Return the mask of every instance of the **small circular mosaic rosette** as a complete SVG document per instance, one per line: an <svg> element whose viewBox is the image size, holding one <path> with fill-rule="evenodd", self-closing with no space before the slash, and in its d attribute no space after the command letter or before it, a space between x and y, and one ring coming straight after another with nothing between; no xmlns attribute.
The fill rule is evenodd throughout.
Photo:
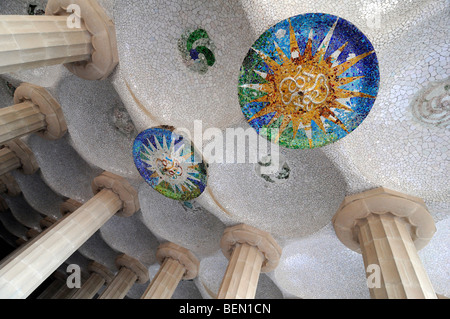
<svg viewBox="0 0 450 319"><path fill-rule="evenodd" d="M307 13L284 20L271 27L258 38L247 53L240 70L238 92L241 109L250 125L261 135L275 143L288 148L300 149L320 147L331 143L349 134L366 118L374 103L379 87L379 74L378 61L372 45L365 35L352 24L344 19L332 15L319 13Z"/></svg>
<svg viewBox="0 0 450 319"><path fill-rule="evenodd" d="M142 132L136 137L133 147L133 156L135 164L140 174L149 185L165 196L177 200L190 200L199 196L205 189L207 182L207 176L206 165L202 162L202 158L191 142L187 138L175 133L171 129L164 127L150 128Z"/></svg>

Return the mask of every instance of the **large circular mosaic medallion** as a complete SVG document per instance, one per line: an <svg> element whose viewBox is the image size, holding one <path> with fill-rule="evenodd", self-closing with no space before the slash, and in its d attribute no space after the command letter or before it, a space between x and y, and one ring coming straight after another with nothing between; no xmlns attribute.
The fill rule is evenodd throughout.
<svg viewBox="0 0 450 319"><path fill-rule="evenodd" d="M353 24L341 18L332 15L319 13L307 13L284 20L271 27L255 41L244 60L240 72L238 90L241 109L249 123L259 134L279 145L290 148L313 148L327 145L349 134L363 121L371 109L378 91L379 83L379 71L377 58L371 43Z"/></svg>
<svg viewBox="0 0 450 319"><path fill-rule="evenodd" d="M202 161L202 159L198 152L190 141L184 137L173 132L172 129L165 127L156 127L145 130L136 137L133 147L133 156L135 164L139 172L146 182L159 192L169 198L186 201L196 198L204 191L207 181L206 165Z"/></svg>

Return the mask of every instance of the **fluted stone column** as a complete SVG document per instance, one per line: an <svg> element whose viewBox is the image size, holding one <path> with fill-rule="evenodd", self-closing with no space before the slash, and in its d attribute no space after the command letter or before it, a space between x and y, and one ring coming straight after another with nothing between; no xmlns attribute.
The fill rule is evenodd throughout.
<svg viewBox="0 0 450 319"><path fill-rule="evenodd" d="M67 282L63 282L65 283L56 291L54 295L53 295L48 299L71 299L72 296L77 293L77 291L81 288L70 288L67 286Z"/></svg>
<svg viewBox="0 0 450 319"><path fill-rule="evenodd" d="M13 72L21 70L59 64L65 64L70 71L83 78L91 80L104 79L111 73L118 61L118 55L116 45L115 29L112 21L95 0L49 0L46 9L46 16L36 16L4 15L0 16L0 73Z"/></svg>
<svg viewBox="0 0 450 319"><path fill-rule="evenodd" d="M41 229L42 230L40 230L33 228L28 229L26 233L27 241L22 242L22 245L26 245L30 244L33 239L40 235L48 228L58 221L52 217L46 216L46 217L40 220L39 222ZM13 255L17 255L21 252L17 251L16 251L11 254Z"/></svg>
<svg viewBox="0 0 450 319"><path fill-rule="evenodd" d="M81 288L70 298L72 299L92 299L98 291L102 288L105 283L108 284L111 282L114 276L110 270L104 266L94 261L88 266L88 270L89 270L91 274L87 281L83 284Z"/></svg>
<svg viewBox="0 0 450 319"><path fill-rule="evenodd" d="M433 218L429 213L424 202L419 198L407 195L381 187L358 194L346 197L333 218L333 224L338 238L348 247L357 252L362 253L371 297L379 299L424 299L436 299L436 295L419 257L417 251L427 244L436 230ZM377 288L376 272L379 268L379 285Z"/></svg>
<svg viewBox="0 0 450 319"><path fill-rule="evenodd" d="M148 269L141 263L137 260L125 254L121 254L116 259L116 264L119 270L114 278L105 289L98 299L123 299L129 291L133 285L137 282L142 284L148 281L149 279Z"/></svg>
<svg viewBox="0 0 450 319"><path fill-rule="evenodd" d="M34 229L30 229L26 232L27 240L20 241L21 250L16 250L10 254L9 259L12 259L19 255L24 248L31 244L36 237L46 232L48 228L53 227L57 223L61 222L68 214L75 211L75 207L77 208L81 207L81 203L78 202L71 199L68 199L60 205L60 210L62 214L62 217L58 219L50 216L46 216L39 221L39 224L41 228L41 231ZM67 209L70 207L70 211ZM76 203L76 206L73 204Z"/></svg>
<svg viewBox="0 0 450 319"><path fill-rule="evenodd" d="M156 253L157 260L161 265L161 267L144 293L141 297L141 299L170 299L181 280L189 280L194 278L198 275L199 262L197 258L187 249L170 242L167 242L160 245Z"/></svg>
<svg viewBox="0 0 450 319"><path fill-rule="evenodd" d="M34 239L10 258L6 258L0 267L0 298L25 298L104 224L110 218L115 214L122 216L130 216L139 209L137 191L123 178L108 172L104 172L93 180L92 186L95 196L85 203L79 209L63 218Z"/></svg>
<svg viewBox="0 0 450 319"><path fill-rule="evenodd" d="M58 278L56 278L37 298L38 299L50 299L64 286L66 286L66 282L65 281Z"/></svg>
<svg viewBox="0 0 450 319"><path fill-rule="evenodd" d="M0 175L2 175L6 173L14 170L22 166L20 160L16 155L10 148L6 147L2 147L0 150Z"/></svg>
<svg viewBox="0 0 450 319"><path fill-rule="evenodd" d="M61 138L67 131L67 127L62 110L59 104L45 88L28 83L23 83L15 90L14 97L14 105L0 109L0 145L11 140L36 132L44 138L52 140Z"/></svg>
<svg viewBox="0 0 450 319"><path fill-rule="evenodd" d="M67 22L67 17L63 16L38 16L32 15L28 16L12 15L4 15L0 17L0 44L0 73L14 72L27 69L72 62L88 60L92 52L91 36L84 23L78 28L69 28Z"/></svg>
<svg viewBox="0 0 450 319"><path fill-rule="evenodd" d="M33 228L28 229L26 233L27 240L21 243L21 245L29 245L32 241L32 240L43 233L43 231L49 227L57 221L53 218L47 216L39 221L40 226L42 230L40 230ZM16 255L19 255L20 251L16 251L11 254L12 256Z"/></svg>
<svg viewBox="0 0 450 319"><path fill-rule="evenodd" d="M5 143L0 149L0 175L3 175L12 171L16 169L20 169L22 173L27 174L32 174L36 172L39 168L39 167L32 151L21 139L16 139Z"/></svg>
<svg viewBox="0 0 450 319"><path fill-rule="evenodd" d="M54 278L54 281L35 299L55 299L54 297L65 285L67 288L67 274L60 269L58 269L54 272L53 272L49 278Z"/></svg>
<svg viewBox="0 0 450 319"><path fill-rule="evenodd" d="M222 281L217 298L220 299L254 299L259 278L261 272L267 272L275 269L278 264L281 254L281 248L269 233L260 230L244 224L238 225L226 228L221 240L221 246L223 254L229 259L229 263Z"/></svg>

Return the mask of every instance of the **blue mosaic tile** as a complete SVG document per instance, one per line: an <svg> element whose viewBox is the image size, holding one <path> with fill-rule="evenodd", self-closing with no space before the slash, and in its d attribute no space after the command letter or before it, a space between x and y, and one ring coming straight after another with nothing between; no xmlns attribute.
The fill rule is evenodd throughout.
<svg viewBox="0 0 450 319"><path fill-rule="evenodd" d="M207 176L206 165L201 161L201 157L198 152L190 141L181 135L174 133L171 129L164 127L150 128L140 133L135 139L133 147L133 156L135 164L140 174L149 185L165 196L176 200L187 201L198 197L205 189L207 182Z"/></svg>
<svg viewBox="0 0 450 319"><path fill-rule="evenodd" d="M379 84L379 72L378 61L372 45L365 35L352 24L344 19L332 15L320 13L307 13L284 20L271 27L256 40L248 52L241 66L238 88L239 99L242 112L251 126L261 135L275 143L288 148L312 148L324 146L346 136L359 126L371 110L378 92Z"/></svg>

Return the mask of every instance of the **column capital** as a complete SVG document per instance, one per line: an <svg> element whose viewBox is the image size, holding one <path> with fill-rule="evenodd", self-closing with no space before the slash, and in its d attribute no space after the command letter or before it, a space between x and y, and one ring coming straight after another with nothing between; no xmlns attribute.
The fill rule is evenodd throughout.
<svg viewBox="0 0 450 319"><path fill-rule="evenodd" d="M45 88L28 83L23 83L14 91L14 102L16 105L25 101L30 101L39 108L40 112L45 115L46 128L44 130L36 132L44 138L51 140L55 140L64 136L67 131L67 125L60 105Z"/></svg>
<svg viewBox="0 0 450 319"><path fill-rule="evenodd" d="M79 202L73 199L69 198L60 205L60 211L62 215L63 216L64 216L73 212L82 206L82 203Z"/></svg>
<svg viewBox="0 0 450 319"><path fill-rule="evenodd" d="M185 268L185 272L182 279L187 280L193 279L197 276L199 267L199 261L192 252L185 248L175 244L171 242L165 242L158 247L156 254L156 258L161 265L166 258L171 258L177 261Z"/></svg>
<svg viewBox="0 0 450 319"><path fill-rule="evenodd" d="M34 238L40 234L42 232L38 230L33 228L31 228L27 230L26 235L29 241L30 240Z"/></svg>
<svg viewBox="0 0 450 319"><path fill-rule="evenodd" d="M88 271L91 273L95 273L99 275L105 280L106 284L108 284L113 280L114 276L114 274L106 267L95 261L92 261L88 266Z"/></svg>
<svg viewBox="0 0 450 319"><path fill-rule="evenodd" d="M96 194L105 188L109 189L119 196L120 200L122 200L122 208L116 213L118 216L127 217L132 215L140 209L140 205L137 191L130 185L126 179L120 176L105 171L95 178L92 183L92 189L94 194Z"/></svg>
<svg viewBox="0 0 450 319"><path fill-rule="evenodd" d="M230 259L233 249L236 244L247 244L251 246L256 246L260 252L264 255L265 260L264 260L261 268L261 272L269 272L277 267L282 252L282 248L277 243L273 237L269 233L245 224L240 224L226 228L221 239L221 248L223 253L227 259Z"/></svg>
<svg viewBox="0 0 450 319"><path fill-rule="evenodd" d="M128 255L124 254L120 255L116 258L116 265L119 270L122 266L130 270L136 274L137 278L137 283L143 284L149 281L149 276L148 269L140 262L136 259Z"/></svg>
<svg viewBox="0 0 450 319"><path fill-rule="evenodd" d="M72 13L67 11L67 7L74 4L80 7L79 13L81 18L92 37L91 39L93 50L90 61L73 62L65 64L68 70L81 78L89 80L102 80L107 78L117 65L119 60L118 55L115 27L113 22L106 14L101 6L94 0L49 0L45 11L46 15L68 15Z"/></svg>
<svg viewBox="0 0 450 319"><path fill-rule="evenodd" d="M21 166L19 169L23 174L30 175L35 173L39 168L36 158L31 150L23 141L19 139L15 139L7 142L4 144L10 151L14 153L17 158L19 159Z"/></svg>
<svg viewBox="0 0 450 319"><path fill-rule="evenodd" d="M44 230L50 227L59 220L56 219L56 218L49 216L47 216L42 219L41 219L39 223L42 230Z"/></svg>
<svg viewBox="0 0 450 319"><path fill-rule="evenodd" d="M349 248L360 253L360 245L358 241L358 236L356 232L356 226L360 220L363 220L371 214L384 214L389 213L404 220L407 223L411 237L417 250L421 249L430 241L436 230L434 221L422 199L385 188L381 187L345 197L338 210L332 220L336 234L340 241Z"/></svg>
<svg viewBox="0 0 450 319"><path fill-rule="evenodd" d="M23 174L28 175L34 174L39 168L39 166L34 156L33 152L22 140L17 138L17 139L10 141L6 142L5 145L8 149L16 155L19 160L21 165L19 169Z"/></svg>

